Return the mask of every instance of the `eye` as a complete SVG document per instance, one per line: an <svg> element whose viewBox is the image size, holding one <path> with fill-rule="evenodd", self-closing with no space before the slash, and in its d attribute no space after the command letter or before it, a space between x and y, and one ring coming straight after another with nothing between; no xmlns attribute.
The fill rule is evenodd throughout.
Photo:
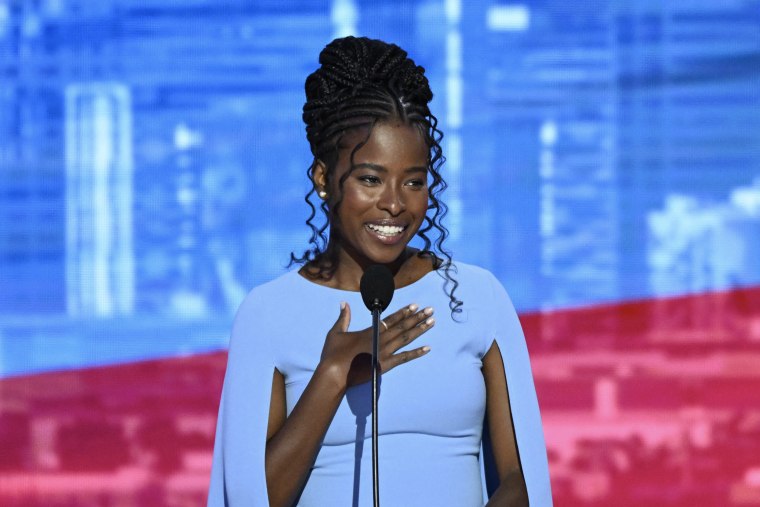
<svg viewBox="0 0 760 507"><path fill-rule="evenodd" d="M421 179L415 179L407 182L406 185L412 187L416 189L423 188L426 184L425 180Z"/></svg>
<svg viewBox="0 0 760 507"><path fill-rule="evenodd" d="M380 178L376 176L372 175L363 175L358 177L359 180L370 185L374 185L382 183L381 182Z"/></svg>

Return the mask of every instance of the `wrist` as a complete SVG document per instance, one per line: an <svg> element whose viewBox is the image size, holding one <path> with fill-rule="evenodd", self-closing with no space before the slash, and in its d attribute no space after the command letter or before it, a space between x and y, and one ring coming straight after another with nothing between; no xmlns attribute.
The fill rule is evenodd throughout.
<svg viewBox="0 0 760 507"><path fill-rule="evenodd" d="M313 379L318 382L319 388L338 397L342 397L345 393L347 389L347 373L343 368L338 365L321 361L318 365L313 375Z"/></svg>

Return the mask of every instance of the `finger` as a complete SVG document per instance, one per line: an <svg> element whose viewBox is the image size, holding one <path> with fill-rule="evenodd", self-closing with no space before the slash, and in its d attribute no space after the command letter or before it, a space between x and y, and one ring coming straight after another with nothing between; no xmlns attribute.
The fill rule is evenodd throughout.
<svg viewBox="0 0 760 507"><path fill-rule="evenodd" d="M395 325L416 312L418 308L418 304L410 304L400 309L388 316L383 318L386 324L389 328Z"/></svg>
<svg viewBox="0 0 760 507"><path fill-rule="evenodd" d="M417 322L413 326L408 327L386 341L384 347L392 353L407 345L416 339L435 325L435 317L429 317L422 312L418 312L413 319L407 319L411 321L404 324L408 326L410 322ZM418 314L422 314L421 318Z"/></svg>
<svg viewBox="0 0 760 507"><path fill-rule="evenodd" d="M424 346L414 349L395 354L388 358L381 367L383 372L389 371L397 366L411 361L427 354L431 350L429 346Z"/></svg>
<svg viewBox="0 0 760 507"><path fill-rule="evenodd" d="M416 313L411 313L394 325L390 333L386 333L385 340L390 341L394 340L403 334L419 325L432 317L434 311L432 307L428 307Z"/></svg>
<svg viewBox="0 0 760 507"><path fill-rule="evenodd" d="M336 321L332 327L331 332L335 331L340 332L347 332L350 322L351 317L350 306L345 302L341 302L340 307L340 313Z"/></svg>

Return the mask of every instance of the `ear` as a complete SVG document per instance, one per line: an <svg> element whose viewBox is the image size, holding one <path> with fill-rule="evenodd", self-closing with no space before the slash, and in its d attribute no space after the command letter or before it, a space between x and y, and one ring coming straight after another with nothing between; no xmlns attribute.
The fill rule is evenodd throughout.
<svg viewBox="0 0 760 507"><path fill-rule="evenodd" d="M314 164L312 175L312 181L316 192L324 191L328 191L327 184L327 167L322 161L317 159Z"/></svg>

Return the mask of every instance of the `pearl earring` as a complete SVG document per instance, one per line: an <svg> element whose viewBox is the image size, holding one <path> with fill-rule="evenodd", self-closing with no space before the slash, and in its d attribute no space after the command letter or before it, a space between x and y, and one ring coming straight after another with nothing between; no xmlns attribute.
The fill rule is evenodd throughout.
<svg viewBox="0 0 760 507"><path fill-rule="evenodd" d="M326 191L324 190L320 190L319 192L318 190L318 195L321 199L325 200L326 199L328 195Z"/></svg>

